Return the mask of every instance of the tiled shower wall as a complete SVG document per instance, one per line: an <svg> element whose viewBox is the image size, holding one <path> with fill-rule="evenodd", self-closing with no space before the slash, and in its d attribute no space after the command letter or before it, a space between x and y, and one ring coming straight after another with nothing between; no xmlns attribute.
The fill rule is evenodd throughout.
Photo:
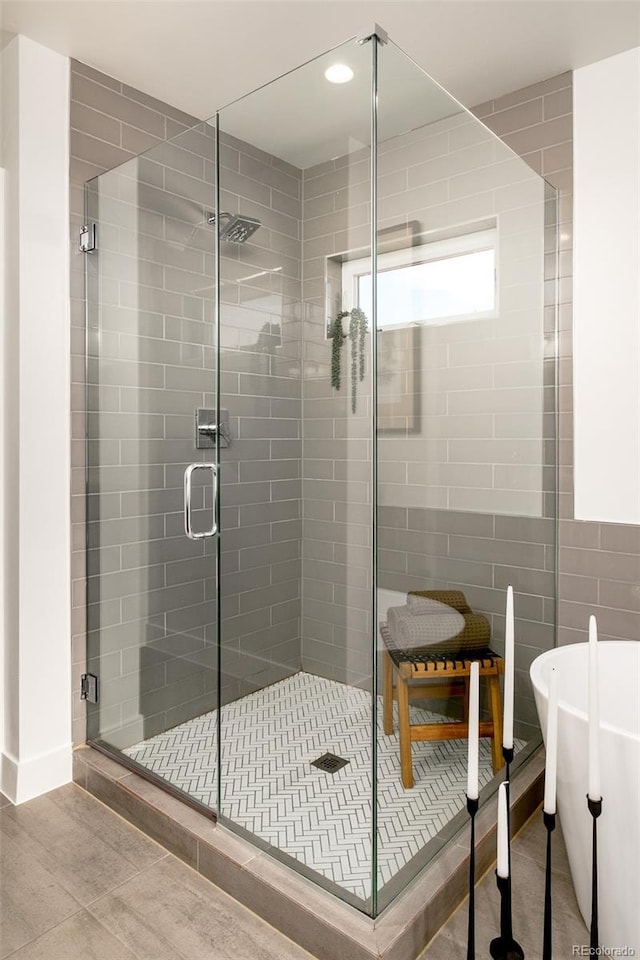
<svg viewBox="0 0 640 960"><path fill-rule="evenodd" d="M373 565L371 518L371 447L372 383L368 356L370 336L366 337L364 379L358 383L354 402L351 390L351 343L347 339L342 348L341 390L331 388L331 342L326 336L328 318L325 297L326 257L343 250L362 250L362 256L370 255L370 149L362 146L351 154L303 170L303 291L304 305L302 459L303 491L303 587L302 656L304 669L327 678L371 689L371 573ZM345 318L345 333L350 320Z"/></svg>
<svg viewBox="0 0 640 960"><path fill-rule="evenodd" d="M300 508L299 371L300 329L295 309L296 267L292 262L286 284L279 290L241 270L233 276L223 318L224 388L232 415L247 417L244 427L232 419L236 447L227 452L229 475L238 471L237 503L227 501L222 519L236 538L228 571L229 620L235 619L238 631L229 636L229 671L237 681L260 671L247 668L250 661L263 660L260 631L281 651L269 655L269 661L295 670L300 653L297 628ZM601 635L614 638L636 638L640 624L640 527L578 522L572 519L571 272L572 224L571 193L571 74L564 75L477 107L478 116L560 191L560 415L559 642L584 639L587 616L597 608ZM446 581L463 586L474 606L491 614L496 636L501 635L503 586L511 579L519 592L521 625L520 692L527 695L526 667L547 637L553 618L553 578L541 545L550 540L543 521L393 504L382 509L383 583L401 589L424 584L432 555L446 561ZM78 63L73 64L71 195L72 199L73 537L73 638L74 742L85 740L85 721L79 698L79 676L85 664L84 497L84 260L77 252L77 231L83 220L83 181L192 125L193 119ZM350 483L351 497L308 497L304 522L315 523L305 541L306 558L329 572L330 564L367 565L369 546L360 537L369 507L358 502L357 487L369 466L366 456L353 455L361 424L351 420L349 458L336 453L341 434L328 433L322 416L306 421L307 439L324 440L327 449L304 457L308 482L328 481L326 460L331 459L332 483ZM321 578L308 566L304 643L306 667L360 683L367 677L367 643L362 617L365 591L353 572L347 606L345 578ZM247 176L256 192L243 193L242 212L260 217L267 228L264 246L295 261L300 196L291 195L297 171L248 147L237 151L230 168L238 184L222 196L225 210L240 202ZM305 338L305 404L327 409L321 381L328 373L326 344L313 344L314 336ZM282 420L279 437L264 436L266 415ZM344 608L336 624L319 612L329 601ZM368 387L363 383L357 417L366 417ZM277 331L279 306L287 300L287 327ZM324 314L307 307L307 321L320 323ZM277 582L287 584L286 595L272 592ZM534 566L521 565L524 551L534 558ZM276 262L265 251L267 271ZM345 652L348 630L353 653ZM266 374L279 379L266 384Z"/></svg>
<svg viewBox="0 0 640 960"><path fill-rule="evenodd" d="M573 149L572 138L572 76L567 73L477 107L477 115L558 189L560 198L559 377L559 478L558 639L560 644L585 641L588 616L594 612L598 619L599 634L606 639L637 639L640 633L640 526L580 521L573 519L573 507L572 284L572 257L573 235L572 186ZM611 478L611 496L615 497L615 477Z"/></svg>
<svg viewBox="0 0 640 960"><path fill-rule="evenodd" d="M77 232L83 220L83 180L133 156L122 144L135 144L135 152L157 144L153 152L106 175L89 197L99 223L99 254L89 261L89 329L99 327L99 339L90 338L90 379L91 441L89 489L102 495L90 498L89 654L100 659L88 663L101 679L100 711L93 714L90 732L122 746L215 707L216 673L215 555L212 546L186 540L182 530L182 475L187 462L208 458L194 447L195 407L215 407L213 296L213 228L206 224L207 211L213 206L214 144L211 128L186 129L196 121L75 62L72 89L72 249L77 252ZM299 426L300 422L299 241L300 176L296 170L226 135L221 146L221 209L258 217L263 224L250 246L222 246L221 406L229 410L233 443L221 453L223 543L223 697L233 698L299 669ZM84 411L84 258L76 252L74 267L74 669L75 741L84 740L83 715L78 709L79 677L84 665ZM195 491L196 522L208 523L211 507L200 488ZM160 141L184 131L171 145Z"/></svg>
<svg viewBox="0 0 640 960"><path fill-rule="evenodd" d="M221 451L222 512L221 629L221 693L224 703L270 684L300 669L301 429L301 267L300 246L302 181L299 169L225 133L222 113L220 184L221 211L242 214L260 220L261 226L245 245L221 243L221 301L220 334L221 408L229 408L232 439L230 447Z"/></svg>
<svg viewBox="0 0 640 960"><path fill-rule="evenodd" d="M545 185L481 125L464 113L457 114L379 144L379 168L380 253L395 231L438 239L499 224L499 306L495 318L378 332L379 412L378 461L378 586L400 592L447 587L464 590L472 607L490 616L496 649L502 641L505 586L511 581L518 592L519 643L518 677L520 735L527 735L537 720L527 675L531 659L554 643L554 483L555 477L554 364L545 362L542 334ZM306 315L303 417L303 665L336 680L366 684L370 669L371 473L369 375L359 384L356 415L350 414L350 343L343 346L343 386L335 392L328 379L331 340L325 338L324 257L367 257L369 168L365 150L304 171L304 294ZM417 395L415 422L386 412L394 389L386 386L385 369L401 393ZM550 311L548 349L554 351L554 311Z"/></svg>
<svg viewBox="0 0 640 960"><path fill-rule="evenodd" d="M86 566L85 441L85 259L78 249L79 230L84 221L84 182L192 126L196 120L76 61L71 61L71 132L70 155L71 258L72 442L72 489L71 494L72 538L72 673L73 739L76 744L86 740L86 723L85 706L80 700L80 675L86 668L87 637Z"/></svg>

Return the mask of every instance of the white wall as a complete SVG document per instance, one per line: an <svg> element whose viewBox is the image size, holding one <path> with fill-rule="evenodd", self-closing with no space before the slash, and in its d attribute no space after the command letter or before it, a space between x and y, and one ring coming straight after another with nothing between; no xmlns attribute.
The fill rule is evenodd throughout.
<svg viewBox="0 0 640 960"><path fill-rule="evenodd" d="M5 293L5 269L6 249L5 226L5 173L2 156L0 153L0 690L3 694L3 701L0 707L0 751L5 743L5 710L7 706L7 692L5 688L5 662L6 643L5 614L7 610L5 584L6 573L5 548L6 543L4 497L5 489L5 445L4 412L7 406L4 394L6 385L5 362L5 319L7 315ZM1 107L2 100L0 96L0 129L2 129L2 114Z"/></svg>
<svg viewBox="0 0 640 960"><path fill-rule="evenodd" d="M15 802L21 802L71 780L69 503L70 499L68 170L69 166L69 60L20 35L12 40L2 52L2 162L5 172L4 236L4 302L2 340L2 444L1 463L3 556L2 627L4 682L4 730L0 774L0 789Z"/></svg>
<svg viewBox="0 0 640 960"><path fill-rule="evenodd" d="M577 70L574 74L574 391L575 519L640 524L640 47Z"/></svg>

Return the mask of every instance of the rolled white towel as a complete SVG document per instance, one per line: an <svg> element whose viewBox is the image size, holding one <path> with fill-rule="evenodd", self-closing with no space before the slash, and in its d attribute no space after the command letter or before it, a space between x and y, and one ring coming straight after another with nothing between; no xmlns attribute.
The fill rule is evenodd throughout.
<svg viewBox="0 0 640 960"><path fill-rule="evenodd" d="M407 608L410 614L418 616L436 614L441 615L450 614L453 608L449 605L439 601L426 597L409 594L407 596Z"/></svg>
<svg viewBox="0 0 640 960"><path fill-rule="evenodd" d="M450 607L442 604L447 612L443 614L416 615L411 613L406 606L389 608L388 615L388 628L394 642L404 649L442 644L461 633L465 626L464 616Z"/></svg>
<svg viewBox="0 0 640 960"><path fill-rule="evenodd" d="M453 610L450 614L436 615L425 617L410 616L399 623L396 639L397 645L405 649L443 644L457 636L464 630L465 622L463 615Z"/></svg>
<svg viewBox="0 0 640 960"><path fill-rule="evenodd" d="M389 632L392 638L396 638L398 631L399 623L403 617L409 616L408 609L406 606L399 606L397 607L389 607L387 613L387 621Z"/></svg>

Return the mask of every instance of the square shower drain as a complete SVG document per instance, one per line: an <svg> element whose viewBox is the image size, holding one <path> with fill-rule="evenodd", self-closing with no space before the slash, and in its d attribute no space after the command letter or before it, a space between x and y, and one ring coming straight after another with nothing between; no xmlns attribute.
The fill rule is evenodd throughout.
<svg viewBox="0 0 640 960"><path fill-rule="evenodd" d="M326 772L333 774L350 762L350 761L340 757L331 753L326 753L310 763L312 765Z"/></svg>

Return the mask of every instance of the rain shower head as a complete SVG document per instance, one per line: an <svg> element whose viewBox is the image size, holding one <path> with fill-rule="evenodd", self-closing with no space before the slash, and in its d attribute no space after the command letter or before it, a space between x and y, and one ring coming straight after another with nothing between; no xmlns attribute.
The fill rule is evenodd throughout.
<svg viewBox="0 0 640 960"><path fill-rule="evenodd" d="M260 220L238 214L222 213L218 217L214 214L208 214L207 221L210 225L219 221L219 238L223 241L242 244L248 240L261 225Z"/></svg>

